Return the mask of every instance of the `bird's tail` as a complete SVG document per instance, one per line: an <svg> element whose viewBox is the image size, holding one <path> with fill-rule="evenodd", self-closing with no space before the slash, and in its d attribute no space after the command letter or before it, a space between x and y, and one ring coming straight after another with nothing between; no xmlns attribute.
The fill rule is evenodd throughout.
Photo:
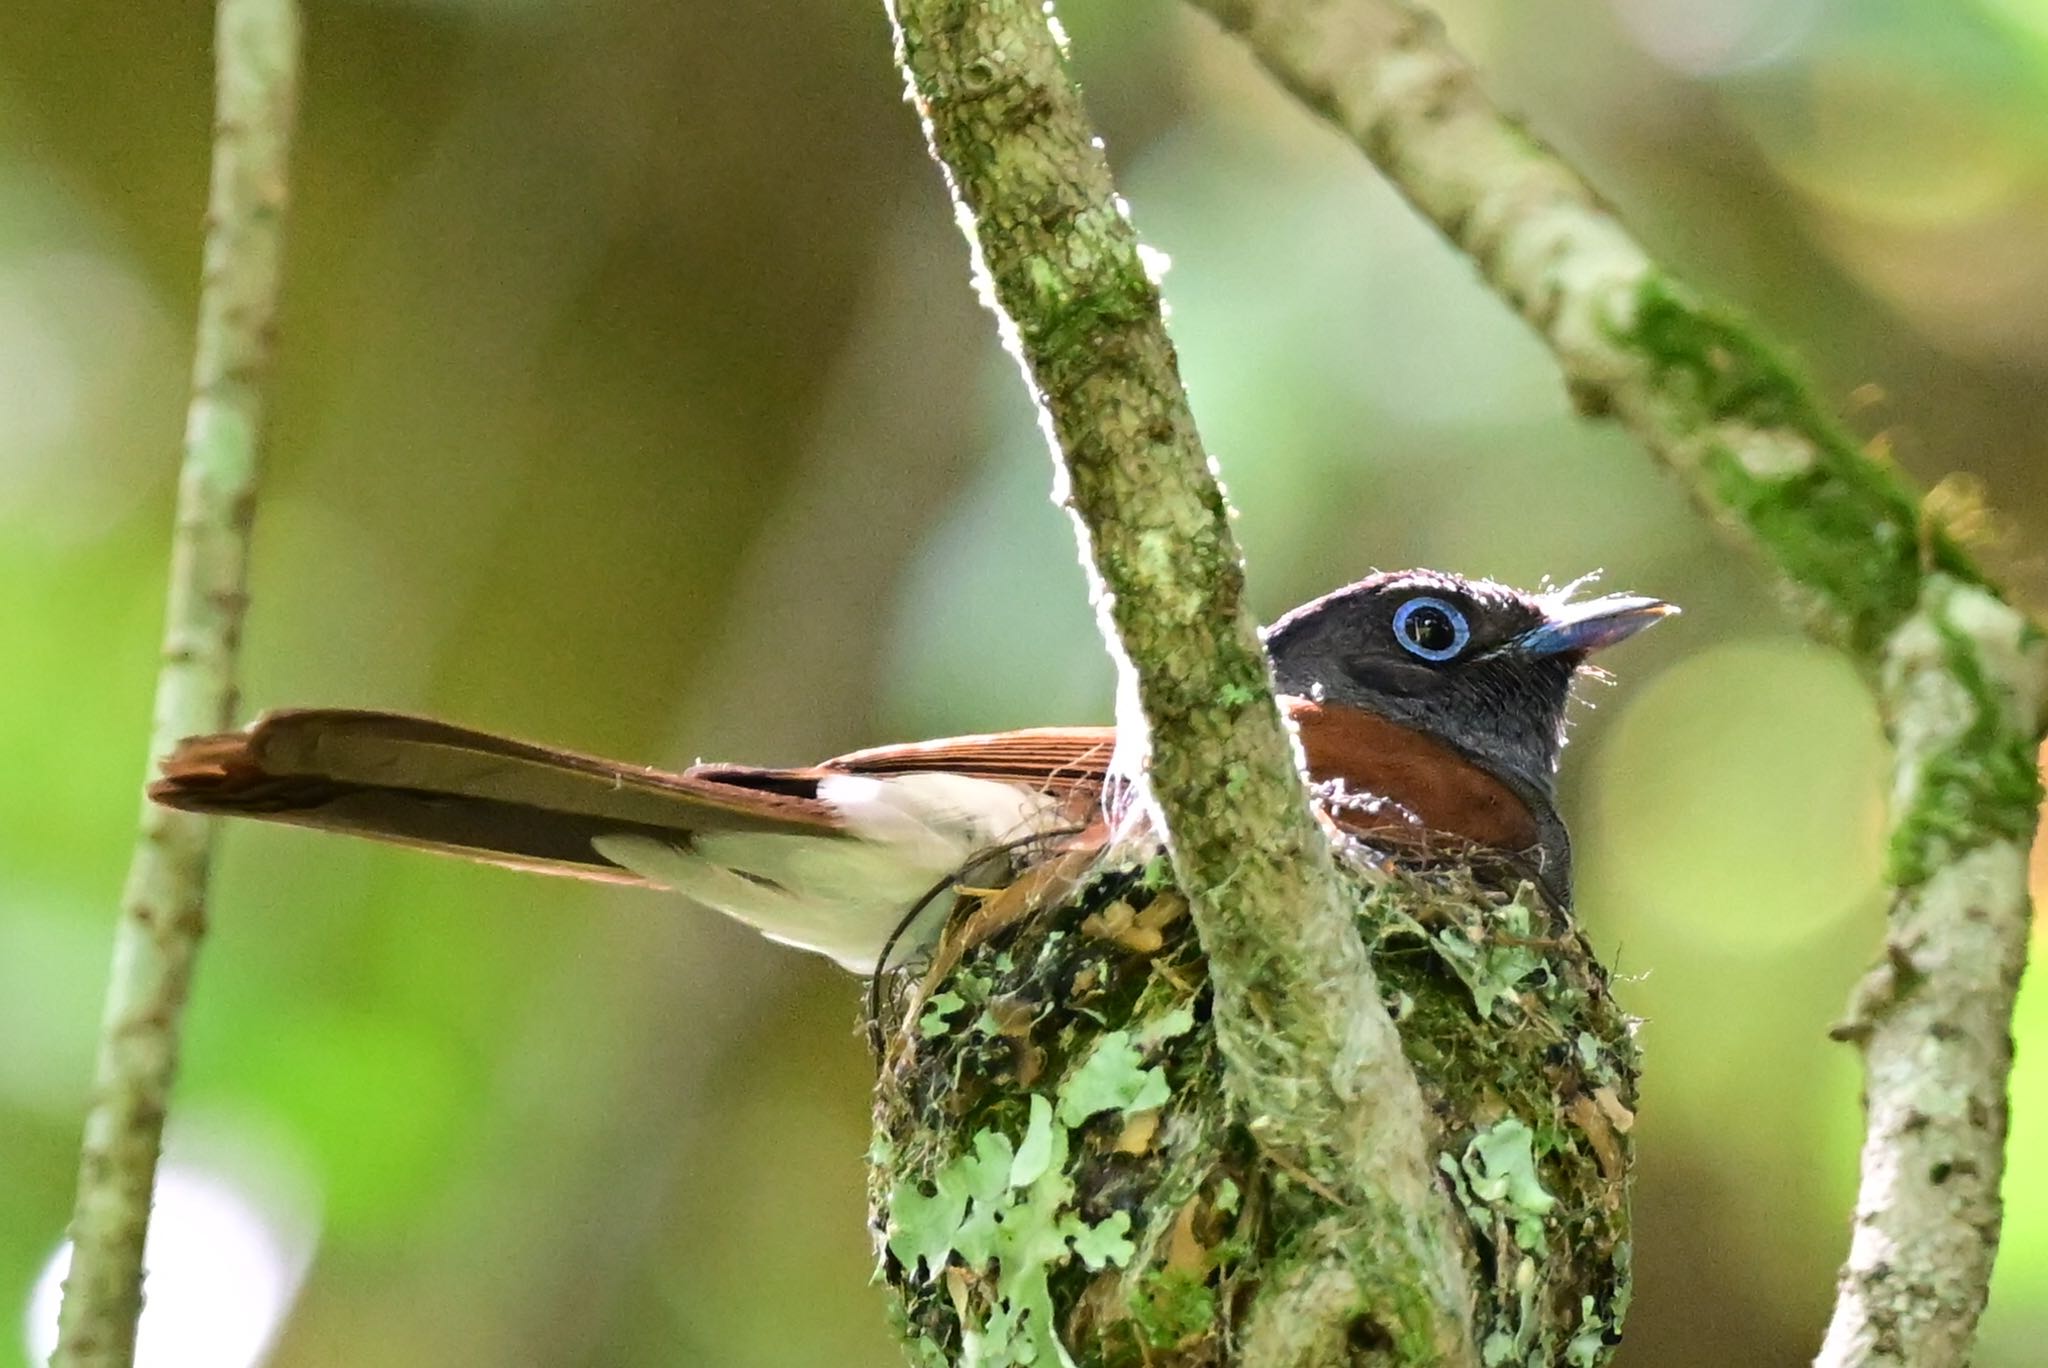
<svg viewBox="0 0 2048 1368"><path fill-rule="evenodd" d="M187 739L169 757L149 796L170 807L333 830L526 870L668 888L753 926L773 939L817 951L860 973L871 970L904 921L954 873L1021 838L1071 827L1072 814L1092 811L1109 742L1094 729L1071 729L877 749L800 770L708 765L677 774L617 763L410 716L363 711L307 710L270 713L243 731Z"/></svg>
<svg viewBox="0 0 2048 1368"><path fill-rule="evenodd" d="M352 710L296 710L267 714L243 731L188 738L167 758L149 797L170 807L333 830L539 872L621 882L650 881L600 852L600 838L638 837L683 848L702 833L741 833L837 836L842 823L798 771L776 786L772 771L742 771L717 779L632 766L410 716Z"/></svg>

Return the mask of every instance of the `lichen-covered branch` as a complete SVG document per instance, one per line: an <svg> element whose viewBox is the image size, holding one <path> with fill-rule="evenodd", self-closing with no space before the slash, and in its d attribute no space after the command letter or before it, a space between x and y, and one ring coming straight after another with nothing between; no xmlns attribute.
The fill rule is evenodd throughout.
<svg viewBox="0 0 2048 1368"><path fill-rule="evenodd" d="M2048 671L2040 632L1998 597L1895 470L1848 438L1798 375L1739 321L1702 301L1650 259L1576 173L1492 105L1433 17L1403 0L1194 0L1242 38L1280 81L1354 140L1420 211L1437 224L1553 348L1579 408L1623 421L1682 482L1701 508L1776 566L1810 626L1849 652L1876 685L1895 747L1890 873L1895 889L1884 962L1865 985L1843 1034L1861 1042L1867 1060L1869 1125L1854 1236L1823 1364L1962 1364L1986 1295L1998 1237L2010 1018L2030 920L2024 872L2041 793L2033 759Z"/></svg>
<svg viewBox="0 0 2048 1368"><path fill-rule="evenodd" d="M1095 572L1104 631L1124 659L1126 737L1148 737L1145 791L1210 961L1219 1045L1231 1089L1265 1145L1338 1195L1368 1233L1370 1252L1338 1242L1314 1258L1346 1291L1324 1303L1367 1340L1387 1341L1398 1362L1472 1363L1466 1283L1449 1204L1433 1177L1424 1102L1386 1011L1325 838L1310 813L1293 746L1277 710L1255 623L1241 602L1242 569L1222 494L1201 448L1159 313L1159 299L1040 0L891 0L900 60L935 157L943 166L981 278L1038 404L1062 472L1059 487Z"/></svg>
<svg viewBox="0 0 2048 1368"><path fill-rule="evenodd" d="M223 729L234 711L237 646L244 614L247 551L255 497L261 385L269 354L280 275L287 163L299 72L299 17L295 0L220 0L216 26L217 103L193 382L178 491L167 614L152 728L151 755L162 755L180 737ZM131 1363L142 1298L143 1254L164 1120L179 1055L180 1022L203 929L211 821L145 803L118 923L71 1233L73 1258L64 1289L55 1364L67 1368Z"/></svg>
<svg viewBox="0 0 2048 1368"><path fill-rule="evenodd" d="M1841 1274L1837 1305L1818 1362L1828 1368L1869 1365L1966 1365L1987 1291L2002 1218L1999 1190L2008 1131L2007 1081L2012 1065L2011 1013L2025 962L2029 924L2028 854L2041 795L2033 743L2048 676L2048 645L2034 626L1983 587L1935 574L1928 576L1919 608L1893 633L1882 658L1880 697L1894 749L1889 864L1894 891L1882 958L1861 983L1837 1037L1860 1043L1865 1059L1866 1132L1850 1253Z"/></svg>

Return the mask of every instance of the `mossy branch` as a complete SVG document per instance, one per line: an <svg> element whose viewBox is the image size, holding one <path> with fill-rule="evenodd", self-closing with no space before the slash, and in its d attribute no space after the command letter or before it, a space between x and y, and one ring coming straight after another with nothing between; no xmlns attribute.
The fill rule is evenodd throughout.
<svg viewBox="0 0 2048 1368"><path fill-rule="evenodd" d="M1283 84L1348 135L1551 346L1582 412L1621 420L1686 487L1702 510L1777 567L1808 625L1846 650L1875 685L1894 748L1890 874L1894 888L1883 961L1866 982L1840 1035L1860 1042L1866 1057L1868 1124L1855 1229L1822 1364L1963 1364L1986 1296L1999 1230L2011 1016L2030 921L2025 872L2041 796L2034 758L2048 686L2048 653L2038 629L2002 599L1894 469L1850 439L1803 380L1741 321L1707 304L1650 259L1574 170L1492 106L1434 18L1404 0L1194 0L1240 37Z"/></svg>
<svg viewBox="0 0 2048 1368"><path fill-rule="evenodd" d="M151 756L161 756L180 737L224 729L235 710L237 650L246 600L246 566L257 479L262 380L267 369L280 276L288 155L299 73L300 25L295 0L220 0L215 31L217 98L193 380L177 499L166 623L152 725ZM179 1028L202 932L212 821L145 803L117 926L91 1105L85 1126L55 1366L126 1365L132 1361L142 1293L144 1247L164 1122L180 1051Z"/></svg>
<svg viewBox="0 0 2048 1368"><path fill-rule="evenodd" d="M900 64L972 246L976 270L1039 407L1060 471L1058 498L1075 518L1104 630L1122 665L1124 738L1146 741L1142 788L1209 959L1218 1039L1229 1088L1267 1148L1306 1172L1360 1219L1329 1247L1303 1256L1343 1289L1318 1301L1339 1344L1351 1333L1390 1345L1387 1363L1475 1363L1466 1280L1452 1207L1436 1181L1423 1098L1389 1017L1326 840L1311 813L1294 746L1278 712L1255 622L1242 605L1242 565L1220 489L1198 439L1150 278L1041 0L891 0Z"/></svg>

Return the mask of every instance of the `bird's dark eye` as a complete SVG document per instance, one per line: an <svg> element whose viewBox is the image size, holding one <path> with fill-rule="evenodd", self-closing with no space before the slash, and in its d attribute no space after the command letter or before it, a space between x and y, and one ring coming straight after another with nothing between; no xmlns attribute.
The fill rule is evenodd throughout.
<svg viewBox="0 0 2048 1368"><path fill-rule="evenodd" d="M1470 629L1464 613L1451 603L1436 597L1422 596L1407 600L1396 612L1393 619L1393 631L1399 644L1413 655L1434 662L1448 661L1463 651L1470 639Z"/></svg>

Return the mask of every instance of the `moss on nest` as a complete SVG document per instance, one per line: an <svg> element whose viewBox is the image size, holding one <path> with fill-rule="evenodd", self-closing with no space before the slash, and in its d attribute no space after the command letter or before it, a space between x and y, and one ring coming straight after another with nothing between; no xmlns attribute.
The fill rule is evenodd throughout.
<svg viewBox="0 0 2048 1368"><path fill-rule="evenodd" d="M1182 898L1159 861L1100 871L1046 915L1016 916L1019 899L989 916L1002 895L964 894L932 967L900 984L884 1009L870 1195L881 1269L921 1356L933 1363L1183 1368L1225 1364L1265 1278L1303 1235L1345 1215L1308 1177L1261 1149L1224 1096L1204 961ZM1435 1138L1444 1187L1469 1218L1467 1250L1479 1299L1474 1326L1486 1365L1597 1365L1610 1358L1629 1295L1628 1193L1637 1068L1630 1021L1613 1002L1606 975L1566 917L1549 910L1529 883L1457 866L1419 871L1360 866L1354 876L1361 929L1440 1131Z"/></svg>

